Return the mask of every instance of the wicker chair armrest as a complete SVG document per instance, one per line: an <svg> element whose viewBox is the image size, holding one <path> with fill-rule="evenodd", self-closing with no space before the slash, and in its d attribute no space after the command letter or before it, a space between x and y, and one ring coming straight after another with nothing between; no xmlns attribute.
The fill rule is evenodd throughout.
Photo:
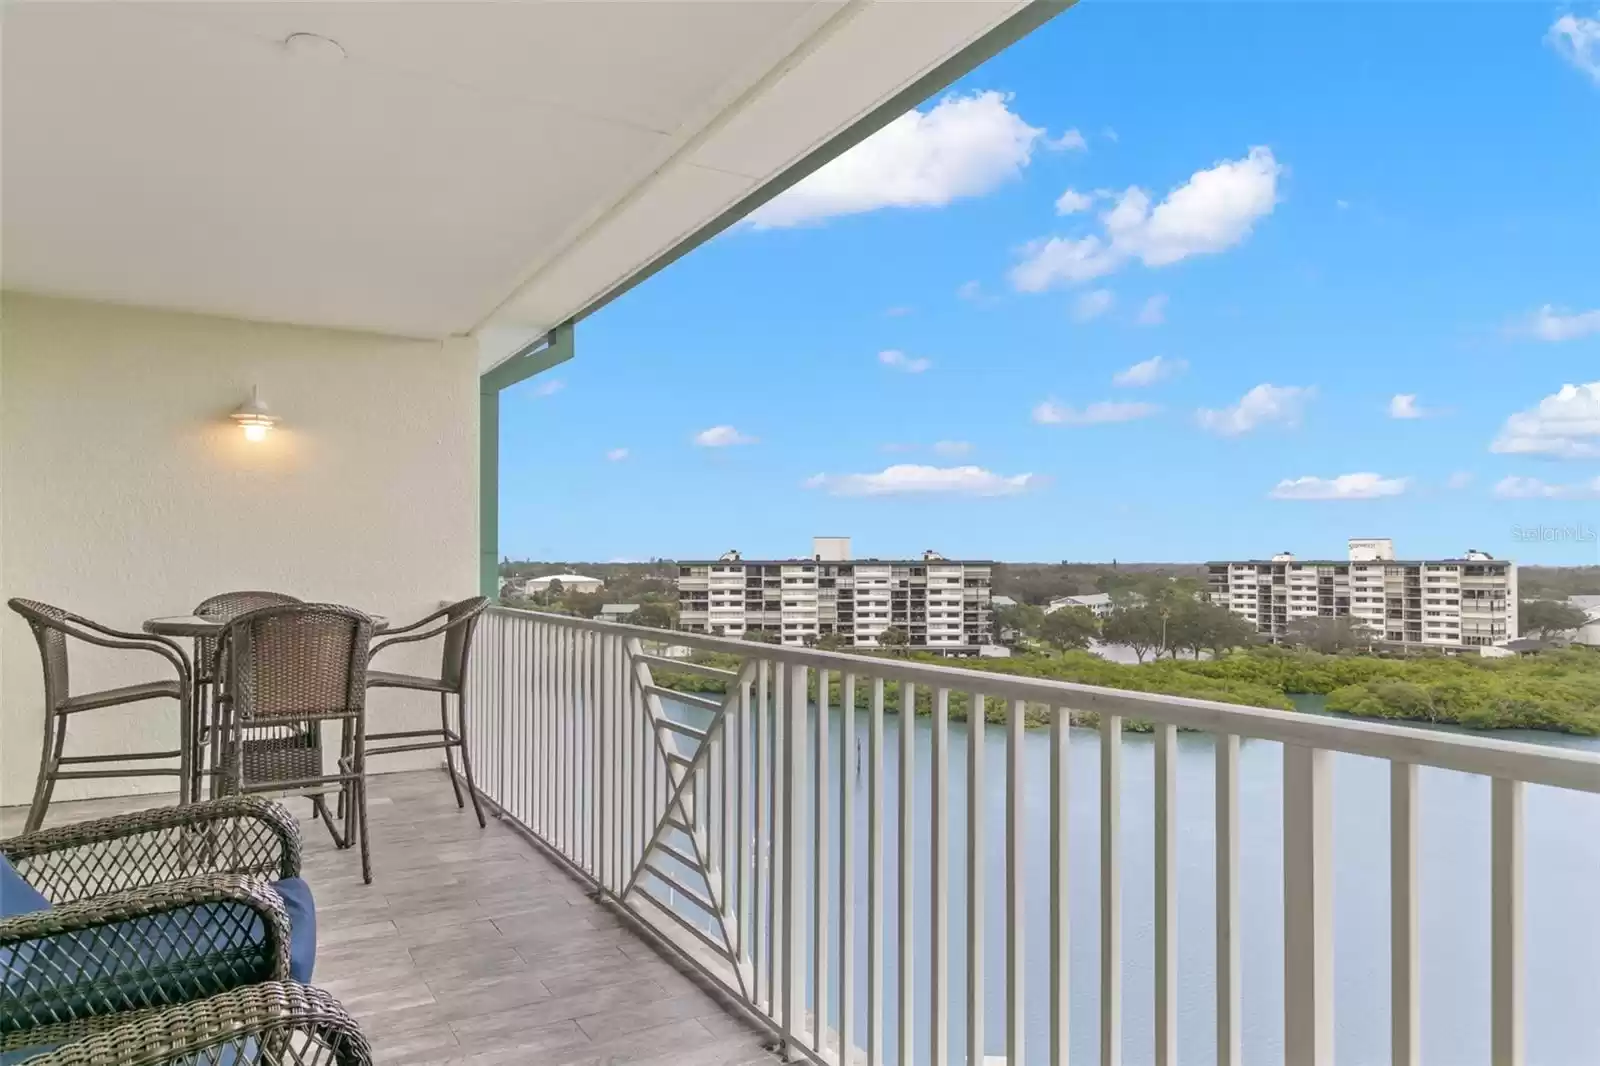
<svg viewBox="0 0 1600 1066"><path fill-rule="evenodd" d="M252 797L234 796L178 807L163 807L42 830L0 841L0 848L27 881L54 902L61 903L122 889L136 889L206 873L227 873L281 879L300 875L301 851L299 824L281 803Z"/></svg>
<svg viewBox="0 0 1600 1066"><path fill-rule="evenodd" d="M420 629L430 623L447 616L454 605L450 604L442 607L435 611L405 626L391 626L385 630L386 634L393 635L403 634Z"/></svg>
<svg viewBox="0 0 1600 1066"><path fill-rule="evenodd" d="M402 635L393 635L402 632L397 630L388 631L384 639L374 644L369 653L369 659L390 646L407 643L425 641L440 636L448 631L454 623L437 626L433 629ZM410 629L415 627L406 627Z"/></svg>
<svg viewBox="0 0 1600 1066"><path fill-rule="evenodd" d="M174 1062L237 1062L274 1061L297 1066L369 1066L374 1061L369 1043L355 1021L329 993L314 987L288 982L266 982L170 1009L72 1043L29 1061L27 1066L162 1066Z"/></svg>
<svg viewBox="0 0 1600 1066"><path fill-rule="evenodd" d="M284 901L264 879L217 873L143 889L115 893L0 920L0 1049L35 1044L34 1031L49 1028L57 1033L116 1014L173 1005L264 980L284 980L289 976L291 927Z"/></svg>
<svg viewBox="0 0 1600 1066"><path fill-rule="evenodd" d="M99 646L116 649L142 651L158 654L173 666L186 689L192 676L192 667L187 654L177 642L169 638L154 634L118 630L79 615L67 613L59 624L61 629L75 638Z"/></svg>

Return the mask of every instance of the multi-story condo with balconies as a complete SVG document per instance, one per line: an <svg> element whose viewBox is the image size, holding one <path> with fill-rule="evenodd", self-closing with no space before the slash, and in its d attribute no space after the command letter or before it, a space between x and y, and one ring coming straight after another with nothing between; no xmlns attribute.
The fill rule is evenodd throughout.
<svg viewBox="0 0 1600 1066"><path fill-rule="evenodd" d="M1347 560L1302 560L1286 552L1267 559L1208 563L1208 588L1212 600L1246 619L1275 641L1283 638L1295 620L1318 617L1349 617L1366 629L1376 642L1405 647L1459 648L1492 645L1518 637L1516 563L1471 550L1459 558L1415 560L1395 559L1393 544L1388 538L1350 539Z"/></svg>
<svg viewBox="0 0 1600 1066"><path fill-rule="evenodd" d="M877 649L882 632L894 626L906 633L911 648L955 655L972 655L991 641L991 561L947 560L932 550L912 560L852 559L849 538L818 538L810 558L782 560L746 560L734 550L713 561L683 561L679 567L679 628L689 631L742 637L749 630L766 630L786 644L809 644L834 634L848 647Z"/></svg>

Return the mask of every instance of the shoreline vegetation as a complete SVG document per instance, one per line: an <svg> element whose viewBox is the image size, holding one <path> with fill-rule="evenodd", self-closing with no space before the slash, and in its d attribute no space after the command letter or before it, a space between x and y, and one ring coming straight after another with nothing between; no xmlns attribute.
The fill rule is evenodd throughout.
<svg viewBox="0 0 1600 1066"><path fill-rule="evenodd" d="M1600 654L1579 650L1557 651L1526 658L1484 659L1471 657L1391 659L1361 655L1256 648L1238 650L1210 660L1163 659L1139 664L1114 663L1084 651L1021 654L1005 659L966 660L959 664L965 669L1295 711L1294 696L1325 696L1325 710L1368 719L1452 724L1474 730L1529 729L1600 737ZM712 695L725 692L724 680L661 670L655 682L674 691ZM951 690L948 703L952 720L965 721L971 708L969 694ZM698 654L694 662L736 670L740 660L734 655ZM892 682L885 686L885 711L901 713L901 686ZM1049 723L1049 707L1029 704L1026 720L1031 727ZM988 722L1004 722L1005 700L989 697L985 711ZM932 692L917 688L916 714L932 714ZM829 705L838 707L842 698L842 679L830 672ZM857 684L856 705L862 711L870 706L872 684ZM1073 725L1098 725L1094 712L1072 712ZM912 655L903 660L948 665L949 661L932 655ZM1127 731L1149 732L1151 723L1128 720ZM814 675L809 690L812 700L818 696Z"/></svg>

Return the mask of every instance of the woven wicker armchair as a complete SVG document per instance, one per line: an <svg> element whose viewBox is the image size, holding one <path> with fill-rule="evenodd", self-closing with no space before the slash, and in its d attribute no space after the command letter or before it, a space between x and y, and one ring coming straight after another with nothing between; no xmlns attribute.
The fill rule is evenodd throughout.
<svg viewBox="0 0 1600 1066"><path fill-rule="evenodd" d="M57 780L146 776L178 776L180 804L193 799L190 788L195 779L191 702L192 669L179 645L163 637L117 630L50 604L13 597L7 605L28 621L38 645L43 669L44 717L40 766L26 826L33 831L43 823ZM87 755L65 755L69 718L80 713L112 710L146 701L169 698L178 701L180 746L177 751L150 751ZM177 676L175 680L159 680L74 695L70 691L69 649L71 640L103 648L152 654L165 660ZM175 760L175 767L150 767L149 762ZM133 765L109 768L118 763Z"/></svg>
<svg viewBox="0 0 1600 1066"><path fill-rule="evenodd" d="M219 636L199 636L194 639L194 701L197 726L195 743L201 750L218 738L212 719L214 707L211 690L220 678L222 665L217 660ZM194 616L228 622L240 615L261 607L303 602L298 598L284 593L251 590L228 592L208 597L193 608ZM191 788L191 797L200 798L199 776L204 768L204 761L197 757L194 762L195 781ZM217 766L218 752L213 746L210 765Z"/></svg>
<svg viewBox="0 0 1600 1066"><path fill-rule="evenodd" d="M0 1053L35 1047L54 1047L174 1006L242 986L289 977L291 924L283 900L268 879L297 876L300 862L298 827L283 806L256 798L232 797L179 808L164 808L55 828L0 841L0 850L24 879L50 901L51 908L0 920Z"/></svg>
<svg viewBox="0 0 1600 1066"><path fill-rule="evenodd" d="M332 996L318 988L287 982L267 982L173 1008L64 1046L27 1062L31 1066L167 1066L172 1063L244 1065L266 1061L277 1066L369 1066L373 1061L370 1045L355 1022Z"/></svg>
<svg viewBox="0 0 1600 1066"><path fill-rule="evenodd" d="M370 847L367 832L365 776L365 697L373 619L363 612L336 604L294 603L262 607L231 619L219 640L215 661L228 664L217 704L222 753L216 779L219 791L244 795L308 796L340 849L359 845L364 882L371 883ZM339 754L333 769L323 766L322 725L330 721L342 725ZM336 825L326 802L327 793L338 793L343 826Z"/></svg>

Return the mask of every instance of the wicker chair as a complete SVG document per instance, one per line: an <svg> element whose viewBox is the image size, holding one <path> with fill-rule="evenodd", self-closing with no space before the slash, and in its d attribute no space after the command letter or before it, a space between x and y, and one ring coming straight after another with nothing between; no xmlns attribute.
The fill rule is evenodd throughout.
<svg viewBox="0 0 1600 1066"><path fill-rule="evenodd" d="M211 687L218 681L217 668L216 653L219 638L214 636L195 637L194 672L194 697L197 726L195 740L198 749L203 750L209 740L215 740L216 734L210 717L215 701L208 699ZM213 596L201 601L193 610L194 616L227 622L242 614L262 607L303 602L296 596L268 591L234 591ZM191 787L191 796L199 797L199 777L204 768L197 757L195 764L196 781ZM212 757L214 767L217 753L213 748Z"/></svg>
<svg viewBox="0 0 1600 1066"><path fill-rule="evenodd" d="M152 1016L175 1005L260 982L289 978L291 923L285 904L269 881L299 875L300 847L297 823L281 805L258 799L234 797L176 808L162 808L28 833L0 842L0 850L26 882L50 901L50 908L0 920L0 1055L23 1048L54 1047Z"/></svg>
<svg viewBox="0 0 1600 1066"><path fill-rule="evenodd" d="M28 1066L158 1066L270 1062L278 1066L370 1066L374 1061L370 1045L357 1024L331 995L317 988L290 982L266 982L173 1008L66 1045L28 1061Z"/></svg>
<svg viewBox="0 0 1600 1066"><path fill-rule="evenodd" d="M369 734L369 742L407 741L367 749L368 758L405 751L443 749L458 807L465 807L453 760L454 749L460 749L462 764L474 810L481 828L486 825L475 783L466 737L468 728L466 698L467 664L477 623L489 603L485 597L474 597L457 602L403 628L388 630L387 637L372 648L372 655L394 645L444 637L439 676L434 677L375 671L368 672L367 686L439 693L441 728ZM456 697L457 727L452 731L449 718L449 696Z"/></svg>
<svg viewBox="0 0 1600 1066"><path fill-rule="evenodd" d="M45 714L40 767L26 825L29 832L41 826L58 779L133 777L138 776L178 776L180 804L192 800L195 748L192 740L191 667L183 651L174 641L159 636L115 630L52 605L16 597L8 601L10 607L29 622L40 651L43 669ZM174 699L179 703L180 749L176 751L135 752L110 755L64 755L68 717L82 712L110 709L155 699ZM155 654L166 660L174 670L177 680L158 680L75 695L70 694L68 638L102 647ZM111 769L64 769L73 766L127 762L138 763L176 758L176 768L136 766Z"/></svg>
<svg viewBox="0 0 1600 1066"><path fill-rule="evenodd" d="M371 883L365 784L365 699L372 620L360 610L337 605L300 603L263 607L234 618L220 636L213 670L223 680L217 706L221 751L217 786L226 793L310 797L338 847L347 849L359 841L364 882ZM324 769L322 731L325 721L342 724L339 754L331 772ZM336 825L325 799L329 791L337 791L344 814L342 829Z"/></svg>

